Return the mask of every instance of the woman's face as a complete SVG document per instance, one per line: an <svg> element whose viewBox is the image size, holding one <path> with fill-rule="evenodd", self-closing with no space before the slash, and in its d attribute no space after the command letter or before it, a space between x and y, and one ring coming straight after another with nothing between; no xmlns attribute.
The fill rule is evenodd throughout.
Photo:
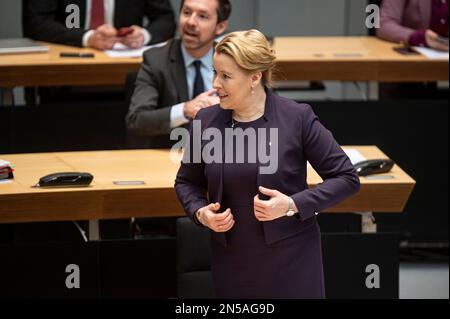
<svg viewBox="0 0 450 319"><path fill-rule="evenodd" d="M233 59L229 55L220 53L214 55L214 73L213 88L216 89L220 100L220 104L223 109L238 109L240 106L245 105L247 100L251 94L252 86L252 75L248 72L240 68Z"/></svg>

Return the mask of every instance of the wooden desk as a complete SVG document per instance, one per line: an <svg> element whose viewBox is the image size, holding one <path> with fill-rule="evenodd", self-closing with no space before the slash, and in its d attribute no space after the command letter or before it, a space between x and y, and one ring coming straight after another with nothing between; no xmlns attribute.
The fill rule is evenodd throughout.
<svg viewBox="0 0 450 319"><path fill-rule="evenodd" d="M184 216L184 213L176 197L174 187L174 181L179 164L171 162L168 150L124 150L122 151L101 151L0 155L1 159L10 161L15 167L15 178L12 182L0 185L0 223L76 220L89 220L143 217ZM402 212L416 182L399 167L395 165L390 173L394 179L372 180L361 178L362 187L359 193L327 211L335 213L344 212ZM47 174L62 171L87 171L94 175L94 180L90 187L82 188L71 188L49 189L32 188L39 178ZM386 157L376 146L358 146L357 148L367 159ZM146 185L128 186L117 186L112 181L129 181L144 180ZM308 173L308 183L311 188L322 180L312 169Z"/></svg>
<svg viewBox="0 0 450 319"><path fill-rule="evenodd" d="M387 42L374 37L347 37L278 37L274 39L273 47L277 56L278 80L319 80L354 81L412 82L429 81L445 81L449 80L448 60L430 60L421 55L403 55L393 50L398 44Z"/></svg>
<svg viewBox="0 0 450 319"><path fill-rule="evenodd" d="M393 47L399 45L380 40L374 37L275 37L274 46L277 56L277 65L280 80L326 80L349 81L433 81L448 80L448 60L429 60L420 55L410 56L405 56L393 51ZM110 58L101 51L87 48L78 48L47 43L50 49L49 53L41 53L6 55L0 55L0 87L9 88L16 86L63 85L123 85L127 72L138 70L142 60L141 58ZM90 52L95 54L95 58L59 58L59 52Z"/></svg>
<svg viewBox="0 0 450 319"><path fill-rule="evenodd" d="M103 52L98 50L87 48L81 48L47 43L43 43L49 47L49 53L34 53L7 55L0 55L0 87L31 86L62 85L124 85L127 72L138 70L142 60L141 58L113 58L109 57ZM62 58L58 55L62 52L73 52L94 53L95 58Z"/></svg>

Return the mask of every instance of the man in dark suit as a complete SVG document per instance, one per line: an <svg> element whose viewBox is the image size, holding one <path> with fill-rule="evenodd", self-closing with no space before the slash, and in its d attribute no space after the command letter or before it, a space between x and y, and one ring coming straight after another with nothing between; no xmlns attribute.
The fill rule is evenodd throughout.
<svg viewBox="0 0 450 319"><path fill-rule="evenodd" d="M103 50L112 48L115 43L120 42L130 47L137 48L144 45L166 41L174 35L175 28L174 15L169 0L23 0L23 21L24 35L33 39L70 45L91 47ZM79 26L67 25L68 21L74 22L74 16L69 16L77 13L79 8ZM119 35L118 29L126 27L131 28L130 33L124 36ZM148 24L144 26L144 18L148 19Z"/></svg>
<svg viewBox="0 0 450 319"><path fill-rule="evenodd" d="M132 134L146 138L151 137L148 147L159 148L166 148L172 144L168 135L172 128L185 125L193 118L200 109L218 103L218 98L212 87L213 72L212 67L213 47L215 38L223 33L228 25L228 19L231 12L231 6L228 0L186 0L181 3L179 22L179 29L180 39L173 40L163 47L149 50L144 54L144 61L138 74L126 121L128 130Z"/></svg>

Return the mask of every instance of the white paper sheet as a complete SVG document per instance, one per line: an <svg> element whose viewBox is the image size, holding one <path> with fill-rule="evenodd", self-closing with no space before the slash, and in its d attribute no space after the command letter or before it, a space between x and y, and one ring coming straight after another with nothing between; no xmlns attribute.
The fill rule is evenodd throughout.
<svg viewBox="0 0 450 319"><path fill-rule="evenodd" d="M449 52L445 52L436 50L434 49L423 47L414 47L414 50L418 52L423 55L429 59L444 59L449 60Z"/></svg>
<svg viewBox="0 0 450 319"><path fill-rule="evenodd" d="M8 166L11 167L11 163L8 161L0 159L0 168L3 168Z"/></svg>
<svg viewBox="0 0 450 319"><path fill-rule="evenodd" d="M353 165L361 161L367 160L366 159L358 150L354 149L343 149L346 154L349 158L350 160ZM308 167L312 167L308 160L307 165Z"/></svg>
<svg viewBox="0 0 450 319"><path fill-rule="evenodd" d="M346 154L349 158L351 162L353 165L361 161L367 160L366 159L358 150L354 149L343 149Z"/></svg>
<svg viewBox="0 0 450 319"><path fill-rule="evenodd" d="M113 48L112 50L105 50L105 54L113 58L138 58L142 57L143 53L147 50L151 48L159 47L163 46L168 42L161 42L163 43L159 43L152 45L148 46L144 46L138 49L132 49L128 47L121 43L116 43Z"/></svg>

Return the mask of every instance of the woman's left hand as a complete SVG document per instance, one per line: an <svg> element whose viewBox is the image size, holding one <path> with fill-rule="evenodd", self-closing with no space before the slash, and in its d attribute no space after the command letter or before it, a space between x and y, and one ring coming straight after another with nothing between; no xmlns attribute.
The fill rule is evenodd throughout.
<svg viewBox="0 0 450 319"><path fill-rule="evenodd" d="M286 195L276 190L265 188L260 185L259 190L262 194L272 197L268 200L263 200L259 199L258 194L254 196L254 213L258 221L269 221L285 216L288 210L289 206L289 197Z"/></svg>

